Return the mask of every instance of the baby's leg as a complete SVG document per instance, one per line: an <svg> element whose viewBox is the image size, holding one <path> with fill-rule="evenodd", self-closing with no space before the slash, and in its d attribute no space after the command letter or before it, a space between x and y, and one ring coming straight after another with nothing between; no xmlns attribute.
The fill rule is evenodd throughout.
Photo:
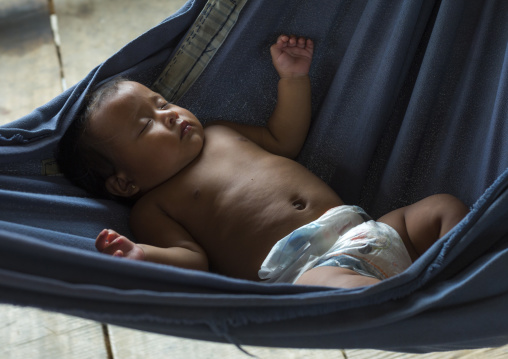
<svg viewBox="0 0 508 359"><path fill-rule="evenodd" d="M395 210L378 219L378 222L386 223L397 231L401 237L413 261L426 251L437 239L443 236L459 222L468 212L468 208L459 200L452 195L441 194L428 197L412 205ZM307 270L294 284L327 286L345 288L349 288L372 285L380 282L380 280L362 275L346 268L330 266L322 266Z"/></svg>
<svg viewBox="0 0 508 359"><path fill-rule="evenodd" d="M435 241L443 236L459 222L467 214L469 210L460 200L453 196L445 194L438 194L426 198L409 206L398 209L389 213L378 219L379 222L386 223L397 231L401 237L413 261L423 254Z"/></svg>
<svg viewBox="0 0 508 359"><path fill-rule="evenodd" d="M381 281L371 277L364 276L350 269L332 266L322 266L313 268L302 274L294 284L307 285L324 286L344 288L351 288L372 285Z"/></svg>

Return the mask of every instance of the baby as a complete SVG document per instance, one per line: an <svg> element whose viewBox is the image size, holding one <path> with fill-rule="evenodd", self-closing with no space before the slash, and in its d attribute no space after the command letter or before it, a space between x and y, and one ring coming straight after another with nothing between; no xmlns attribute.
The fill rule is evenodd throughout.
<svg viewBox="0 0 508 359"><path fill-rule="evenodd" d="M336 193L320 179L292 159L297 156L306 138L311 119L311 88L308 74L315 44L309 39L283 35L270 48L273 64L279 75L277 104L265 127L260 127L217 121L204 128L191 112L166 101L162 96L139 83L120 79L111 80L93 93L82 116L74 122L61 141L58 158L66 175L90 191L135 200L129 221L136 243L112 230L103 230L96 239L96 249L105 254L205 271L212 271L233 277L259 281L347 287L370 285L401 272L462 219L468 210L458 199L449 195L434 195L409 206L391 212L373 222L359 207L345 205Z"/></svg>

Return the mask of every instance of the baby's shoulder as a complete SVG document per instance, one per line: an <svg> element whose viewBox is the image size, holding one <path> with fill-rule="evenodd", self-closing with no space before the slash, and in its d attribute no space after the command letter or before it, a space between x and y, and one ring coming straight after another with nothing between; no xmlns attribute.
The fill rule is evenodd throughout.
<svg viewBox="0 0 508 359"><path fill-rule="evenodd" d="M147 223L150 223L157 218L161 218L162 217L167 218L168 216L165 206L160 199L164 197L160 194L154 193L158 191L152 191L139 198L131 208L129 219L129 221L131 228L135 227L140 228L144 227Z"/></svg>
<svg viewBox="0 0 508 359"><path fill-rule="evenodd" d="M230 136L235 134L236 133L228 124L228 122L220 121L216 122L214 122L210 124L207 124L204 128L205 134L208 136L212 135L215 136Z"/></svg>
<svg viewBox="0 0 508 359"><path fill-rule="evenodd" d="M138 217L148 211L153 211L159 206L157 197L153 195L153 190L138 199L131 208L130 216L132 220L133 217Z"/></svg>
<svg viewBox="0 0 508 359"><path fill-rule="evenodd" d="M140 197L139 197L131 208L131 216L136 214L148 212L160 211L166 206L164 202L170 201L174 196L172 193L172 187L169 180L152 189Z"/></svg>
<svg viewBox="0 0 508 359"><path fill-rule="evenodd" d="M207 141L222 145L228 146L235 146L239 145L244 146L248 143L252 142L241 130L243 126L239 124L223 121L219 121L205 127L205 132Z"/></svg>

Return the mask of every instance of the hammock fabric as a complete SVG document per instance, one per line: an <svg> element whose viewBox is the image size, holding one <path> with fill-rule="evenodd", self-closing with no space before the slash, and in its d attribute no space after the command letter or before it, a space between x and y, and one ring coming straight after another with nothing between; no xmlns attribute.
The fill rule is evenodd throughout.
<svg viewBox="0 0 508 359"><path fill-rule="evenodd" d="M0 128L0 302L32 306L132 328L191 338L266 346L322 348L366 348L418 352L499 346L508 342L508 192L508 2L437 0L391 1L221 0L191 0L179 11L126 46L94 70L78 84L21 119ZM112 228L129 235L127 226L128 208L111 201L93 198L54 174L53 150L90 89L106 79L121 74L155 87L195 113L203 122L219 119L262 125L275 106L277 75L270 60L269 47L281 33L309 36L316 44L311 74L313 93L313 124L298 160L327 182L349 204L360 205L373 217L436 193L452 193L472 207L471 213L406 271L375 286L349 290L258 283L149 263L123 260L96 253L93 239L102 228ZM210 23L212 11L220 15ZM201 32L211 26L211 36Z"/></svg>

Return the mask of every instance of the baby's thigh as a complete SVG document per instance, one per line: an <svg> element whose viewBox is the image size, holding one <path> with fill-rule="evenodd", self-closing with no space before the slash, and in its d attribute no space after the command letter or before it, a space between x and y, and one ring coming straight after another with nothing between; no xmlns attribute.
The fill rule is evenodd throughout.
<svg viewBox="0 0 508 359"><path fill-rule="evenodd" d="M313 268L302 274L295 284L324 286L344 288L351 288L372 285L380 282L380 280L373 278L361 275L351 270L344 268L332 266L321 266L319 267Z"/></svg>
<svg viewBox="0 0 508 359"><path fill-rule="evenodd" d="M413 261L425 252L434 242L448 231L467 213L467 209L459 200L452 196L444 194L440 194L427 197L409 206L403 207L389 213L378 219L378 221L388 224L398 232L402 239Z"/></svg>
<svg viewBox="0 0 508 359"><path fill-rule="evenodd" d="M415 241L414 234L412 237L409 232L413 232L408 228L408 224L412 228L414 223L407 223L406 217L410 206L406 207L403 207L388 213L377 220L379 222L385 223L397 231L403 242L407 250L410 257L413 262L420 256L419 251L417 251L416 247L421 247L413 242Z"/></svg>

